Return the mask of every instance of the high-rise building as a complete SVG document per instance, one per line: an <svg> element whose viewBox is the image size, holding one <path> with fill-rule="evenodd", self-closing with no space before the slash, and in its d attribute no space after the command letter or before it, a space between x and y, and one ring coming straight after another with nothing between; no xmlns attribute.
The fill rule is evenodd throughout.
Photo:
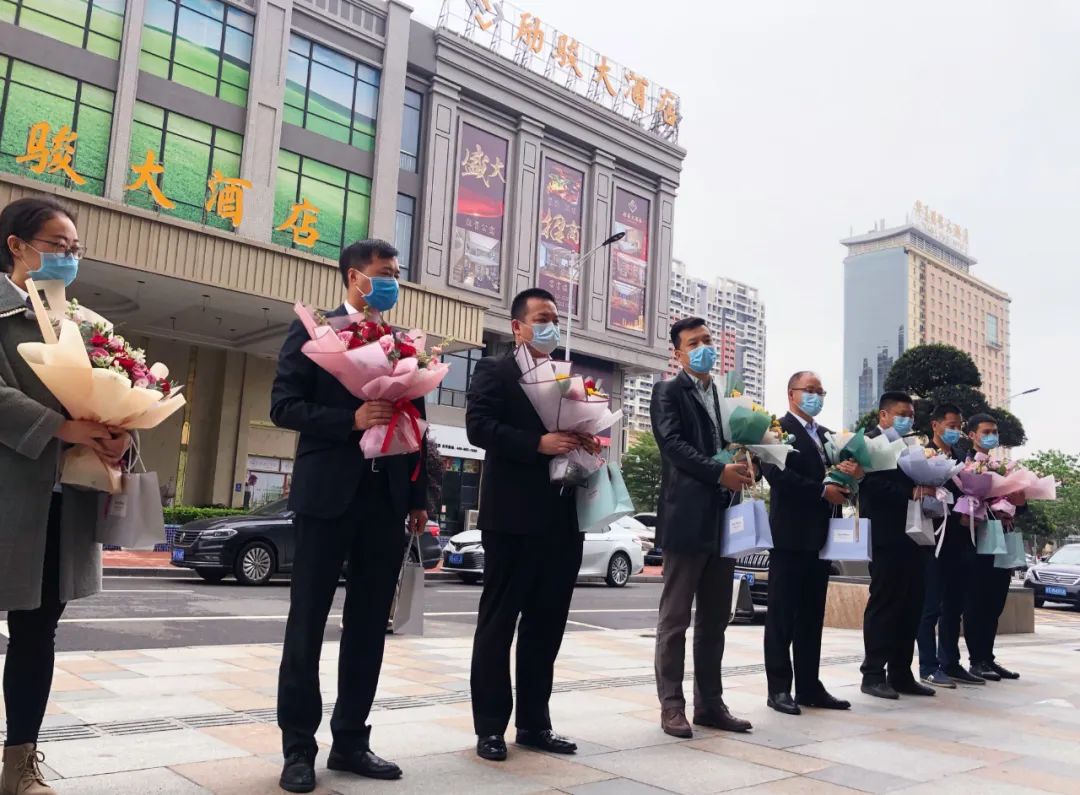
<svg viewBox="0 0 1080 795"><path fill-rule="evenodd" d="M976 260L967 254L968 232L918 201L904 225L888 228L882 219L870 232L840 241L849 249L845 264L844 365L844 423L848 427L876 405L889 370L906 347L932 343L950 344L970 354L982 374L982 389L991 405L1003 405L1009 393L1009 295L975 277L972 272Z"/></svg>
<svg viewBox="0 0 1080 795"><path fill-rule="evenodd" d="M732 279L719 277L711 281L687 275L684 262L672 259L669 305L671 323L685 317L696 316L704 318L710 327L717 350L717 360L713 372L718 379L731 371L737 372L743 380L747 395L759 402L764 402L765 360L765 310L757 289ZM666 373L646 375L628 379L624 394L623 410L626 416L626 426L631 433L650 430L649 408L652 386L658 378L673 376L679 369L672 359Z"/></svg>

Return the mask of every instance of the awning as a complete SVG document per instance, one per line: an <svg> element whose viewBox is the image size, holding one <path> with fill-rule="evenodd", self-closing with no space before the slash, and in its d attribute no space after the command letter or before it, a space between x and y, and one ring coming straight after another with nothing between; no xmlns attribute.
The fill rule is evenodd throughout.
<svg viewBox="0 0 1080 795"><path fill-rule="evenodd" d="M429 431L432 437L436 442L440 455L450 457L483 460L485 456L484 451L471 444L468 440L465 428L456 426L450 426L438 424L429 424Z"/></svg>

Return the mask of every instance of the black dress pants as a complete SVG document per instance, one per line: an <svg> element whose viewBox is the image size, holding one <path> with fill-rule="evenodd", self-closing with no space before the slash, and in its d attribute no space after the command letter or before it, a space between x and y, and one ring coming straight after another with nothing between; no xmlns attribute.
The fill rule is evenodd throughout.
<svg viewBox="0 0 1080 795"><path fill-rule="evenodd" d="M3 688L6 713L6 747L36 744L47 706L52 684L55 655L55 632L66 605L59 600L59 559L61 494L53 494L49 513L43 573L41 605L37 609L9 612L7 618L9 635L3 677Z"/></svg>
<svg viewBox="0 0 1080 795"><path fill-rule="evenodd" d="M318 750L315 735L323 716L319 669L325 626L346 557L349 561L338 669L338 695L331 721L334 748L346 752L368 749L370 730L367 720L375 695L384 652L386 626L405 552L405 517L390 506L386 472L367 472L348 511L343 516L330 520L301 515L296 518L296 544L291 583L291 599L279 677L278 702L278 726L282 730L284 754L303 753L313 759Z"/></svg>
<svg viewBox="0 0 1080 795"><path fill-rule="evenodd" d="M926 589L925 580L926 556L933 553L929 548L920 547L905 538L894 544L874 550L870 570L871 580L863 624L865 656L861 669L864 684L888 682L901 686L910 684L914 679L911 669Z"/></svg>
<svg viewBox="0 0 1080 795"><path fill-rule="evenodd" d="M988 664L995 660L994 648L997 632L998 621L1006 603L1012 577L1011 570L995 568L993 555L976 555L973 562L965 620L972 624L966 632L970 662Z"/></svg>
<svg viewBox="0 0 1080 795"><path fill-rule="evenodd" d="M518 729L541 730L552 728L548 706L552 689L554 664L559 651L582 558L583 534L569 531L556 532L540 541L535 536L485 532L481 534L485 554L483 591L480 601L473 650L471 673L472 706L475 732L480 737L504 734L514 707L510 670L510 651L516 626L518 638L516 656L517 705L515 723Z"/></svg>
<svg viewBox="0 0 1080 795"><path fill-rule="evenodd" d="M764 639L764 652L769 694L790 693L794 682L797 695L813 699L825 689L819 679L821 644L830 567L830 561L819 560L817 551L774 549L770 552L768 602ZM792 664L792 648L794 656L794 670Z"/></svg>

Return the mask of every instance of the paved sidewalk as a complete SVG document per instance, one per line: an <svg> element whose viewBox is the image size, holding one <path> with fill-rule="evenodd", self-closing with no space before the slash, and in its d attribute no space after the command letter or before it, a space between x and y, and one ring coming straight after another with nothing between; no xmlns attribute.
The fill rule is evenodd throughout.
<svg viewBox="0 0 1080 795"><path fill-rule="evenodd" d="M902 791L912 793L1074 793L1080 791L1080 623L1065 614L1033 635L1001 638L999 657L1024 673L1021 681L941 693L934 699L873 700L858 693L861 634L852 631L826 630L822 676L830 691L855 703L850 714L810 711L795 719L766 710L760 626L731 626L726 660L727 701L735 712L756 724L752 735L732 735L706 730L685 742L661 734L652 675L653 640L646 631L568 632L560 659L552 711L555 728L580 742L578 756L556 758L512 747L507 763L484 763L474 756L468 696L469 637L390 638L374 719L373 748L402 764L406 778L396 783L370 782L327 772L320 753L320 793L459 793L505 795L564 792L582 795L645 795L649 793L825 793ZM279 645L260 645L60 654L43 745L50 778L61 795L250 795L275 792L280 759L274 711ZM323 689L332 701L337 647L328 643L324 650ZM331 740L325 726L320 742Z"/></svg>

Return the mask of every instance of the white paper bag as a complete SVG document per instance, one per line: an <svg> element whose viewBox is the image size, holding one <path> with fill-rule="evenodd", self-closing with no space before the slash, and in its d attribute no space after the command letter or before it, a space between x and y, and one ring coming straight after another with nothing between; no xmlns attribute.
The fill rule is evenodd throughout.
<svg viewBox="0 0 1080 795"><path fill-rule="evenodd" d="M99 498L99 512L95 532L95 541L107 546L117 546L124 549L153 550L156 545L165 542L165 529L159 482L156 472L130 473L122 475L120 492L115 494L102 494Z"/></svg>
<svg viewBox="0 0 1080 795"><path fill-rule="evenodd" d="M850 518L844 517L830 519L826 542L819 553L819 559L834 561L872 561L871 524L869 519L856 516Z"/></svg>
<svg viewBox="0 0 1080 795"><path fill-rule="evenodd" d="M413 534L406 551L394 604L392 618L393 634L423 635L424 605L424 571L420 553L419 539ZM417 560L413 560L409 552L414 547L417 552Z"/></svg>
<svg viewBox="0 0 1080 795"><path fill-rule="evenodd" d="M924 514L922 500L908 502L906 525L906 535L920 546L934 546L936 542L935 531L932 518Z"/></svg>

